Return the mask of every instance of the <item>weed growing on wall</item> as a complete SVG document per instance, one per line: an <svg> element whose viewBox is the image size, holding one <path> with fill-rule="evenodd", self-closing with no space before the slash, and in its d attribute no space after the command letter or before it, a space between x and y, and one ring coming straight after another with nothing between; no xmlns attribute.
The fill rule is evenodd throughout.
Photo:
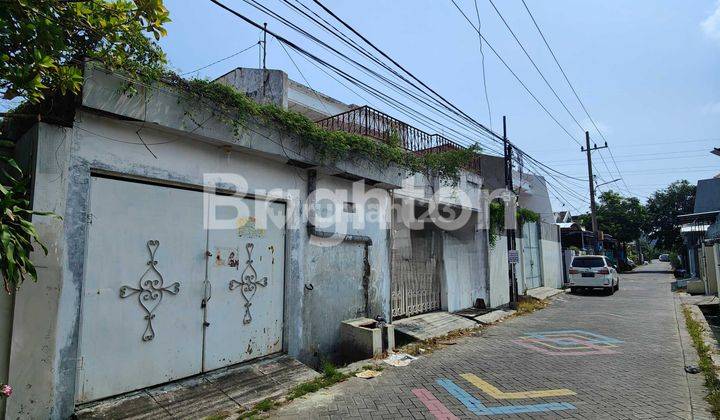
<svg viewBox="0 0 720 420"><path fill-rule="evenodd" d="M461 149L418 155L401 148L400 138L391 135L392 141L382 142L361 135L338 131L329 131L319 126L306 117L296 112L286 110L274 104L261 104L254 101L246 95L227 85L199 79L185 80L174 74L168 74L164 81L177 88L188 93L194 98L210 102L222 108L222 112L215 116L232 126L236 136L242 133L250 119L268 125L273 125L284 131L298 136L302 145L311 147L321 162L330 162L358 157L363 157L383 166L394 164L411 172L420 172L432 177L436 176L457 183L461 169L469 164L478 154L481 149L477 146Z"/></svg>

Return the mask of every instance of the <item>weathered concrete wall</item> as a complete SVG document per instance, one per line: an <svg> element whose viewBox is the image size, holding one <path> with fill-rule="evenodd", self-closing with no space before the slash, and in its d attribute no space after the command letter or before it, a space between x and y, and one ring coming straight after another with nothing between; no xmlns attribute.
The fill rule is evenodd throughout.
<svg viewBox="0 0 720 420"><path fill-rule="evenodd" d="M345 320L366 316L367 296L363 285L365 244L355 242L346 242L335 244L328 240L320 239L314 244L307 245L305 258L306 284L304 295L303 323L305 327L303 337L304 344L300 353L301 359L317 368L325 360L338 361L340 348L340 323Z"/></svg>
<svg viewBox="0 0 720 420"><path fill-rule="evenodd" d="M38 284L26 283L16 295L13 316L13 334L11 342L9 365L9 382L18 391L7 401L6 418L36 418L61 417L54 404L59 390L63 385L58 380L60 366L58 357L65 345L57 342L60 299L64 281L70 272L67 262L64 222L47 216L33 216L33 222L49 251L47 257L40 251L34 252L31 257L37 266ZM34 209L40 211L51 211L62 216L66 216L66 190L70 184L68 163L72 140L72 131L41 123L33 129L37 138L37 154L34 177ZM61 331L65 336L69 331Z"/></svg>
<svg viewBox="0 0 720 420"><path fill-rule="evenodd" d="M286 231L284 347L291 356L307 356L304 325L322 325L326 320L322 313L304 319L305 271L316 274L315 266L306 265L308 256L317 256L327 251L319 248L308 252L307 215L303 207L307 196L307 171L285 164L286 159L274 159L274 155L242 147L234 148L175 130L162 130L153 125L109 119L85 112L78 112L73 130L40 124L37 160L35 209L51 210L64 217L62 221L48 218L37 218L39 233L51 248L48 257L37 255L39 284L27 284L18 295L14 311L12 346L10 360L10 381L19 391L8 402L8 417L63 418L71 414L74 406L78 352L80 308L83 283L89 184L92 171L166 184L202 188L207 173L227 173L241 175L247 182L247 191L260 197L277 196L272 190L295 191L279 197L287 202L288 219L297 228ZM389 316L389 265L387 247L388 231L375 226L360 231L372 230L373 245L370 249L369 315ZM338 258L332 261L339 269L346 262L354 271L363 266L352 261L357 258L356 247L343 244L338 250L349 250L350 259ZM283 141L278 132L269 132L265 135L279 144ZM322 304L326 305L337 297L329 293ZM140 143L137 131L155 156ZM348 181L336 179L346 188Z"/></svg>
<svg viewBox="0 0 720 420"><path fill-rule="evenodd" d="M508 272L508 262L507 237L503 235L498 235L494 246L490 247L488 255L490 286L490 299L489 306L495 307L504 305L510 302Z"/></svg>
<svg viewBox="0 0 720 420"><path fill-rule="evenodd" d="M328 176L321 176L317 181L317 188L336 194L339 206L334 206L319 195L315 197L316 227L318 231L367 236L373 242L368 247L367 243L313 238L306 247L305 266L305 284L312 284L310 291L306 286L304 292L305 299L303 317L303 322L307 327L304 334L301 355L302 360L318 365L322 358L337 360L341 321L359 317L374 318L378 315L390 320L389 219L391 200L388 191L356 185L354 189L350 181ZM369 273L365 274L365 255L366 251Z"/></svg>
<svg viewBox="0 0 720 420"><path fill-rule="evenodd" d="M192 97L166 85L158 84L152 87L136 86L138 93L130 96L123 93L127 81L114 74L90 66L86 71L82 99L83 106L120 116L146 122L150 125L160 127L179 135L186 134L207 142L251 153L261 154L267 158L284 162L293 160L312 165L320 164L313 149L302 145L297 136L289 135L276 127L269 127L244 116L231 115L226 111L219 110L213 103ZM381 167L368 159L358 158L348 161L338 161L328 164L336 172L345 172L355 176L373 180L384 186L399 186L407 175L405 169L392 165ZM234 127L226 122L229 117L246 121L239 133L235 133ZM136 141L138 136L134 136L132 141Z"/></svg>

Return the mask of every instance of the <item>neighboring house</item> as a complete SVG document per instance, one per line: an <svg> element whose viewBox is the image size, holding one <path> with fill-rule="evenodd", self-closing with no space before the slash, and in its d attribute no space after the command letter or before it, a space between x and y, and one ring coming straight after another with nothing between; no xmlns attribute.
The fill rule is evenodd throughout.
<svg viewBox="0 0 720 420"><path fill-rule="evenodd" d="M557 223L571 223L572 221L572 216L569 211L561 211L559 212L555 212L554 215L556 224Z"/></svg>
<svg viewBox="0 0 720 420"><path fill-rule="evenodd" d="M520 260L516 265L516 277L520 294L531 288L543 286L556 288L563 285L563 270L559 228L555 223L550 199L545 179L537 175L513 171L513 184L518 195L518 206L534 211L540 215L540 221L525 223L516 233L516 243L515 248L518 252ZM494 307L499 302L509 302L507 237L503 231L498 237L496 244L488 254L491 297L490 301ZM505 187L503 157L483 155L480 161L480 170L483 180L483 188L489 192Z"/></svg>
<svg viewBox="0 0 720 420"><path fill-rule="evenodd" d="M699 278L703 283L706 294L718 294L717 280L720 276L720 256L717 241L718 224L717 220L720 213L720 178L698 180L693 213L677 216L686 249L684 258L688 272L691 277Z"/></svg>
<svg viewBox="0 0 720 420"><path fill-rule="evenodd" d="M294 135L251 119L234 128L214 103L201 101L162 83L152 86L135 85L137 92L130 94L127 78L90 66L86 69L83 90L63 125L36 122L17 141L16 156L32 176L33 209L56 212L63 220L35 216L34 222L50 253L33 253L38 269L38 283L25 285L13 298L0 299L0 310L12 315L0 319L0 330L9 346L2 349L8 381L17 391L7 402L7 418L68 418L75 406L281 352L312 365L338 357L341 321L359 317L388 319L436 310L455 311L476 305L501 306L509 303L507 248L503 235L491 250L484 220L489 209L481 197L504 174L495 157L480 156L463 172L457 185L358 157L325 164ZM296 110L327 128L356 132L380 140L395 132L408 150L421 154L460 146L440 135L425 133L370 108L347 105L292 81L279 70L236 69L217 79L258 101ZM542 214L541 222L525 224L517 235L519 291L538 286L560 287L560 241L543 177L516 173L520 205ZM440 212L465 209L471 217L461 226L416 225L402 209L421 214L434 203ZM322 189L342 197L328 202L315 194ZM461 190L470 200L459 201ZM368 116L378 116L370 126Z"/></svg>

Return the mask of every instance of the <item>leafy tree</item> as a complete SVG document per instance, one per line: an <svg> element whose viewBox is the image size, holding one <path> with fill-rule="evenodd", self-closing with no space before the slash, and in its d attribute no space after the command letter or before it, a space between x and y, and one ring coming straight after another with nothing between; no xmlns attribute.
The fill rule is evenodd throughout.
<svg viewBox="0 0 720 420"><path fill-rule="evenodd" d="M163 24L169 21L168 12L161 0L116 0L112 1L94 0L83 1L67 0L3 0L0 10L0 93L6 99L21 97L33 102L39 102L50 92L78 92L82 84L81 65L84 59L95 59L111 70L122 70L135 74L153 74L161 71L165 62L165 56L155 41L166 34Z"/></svg>
<svg viewBox="0 0 720 420"><path fill-rule="evenodd" d="M30 219L34 215L53 215L47 212L37 212L29 210L30 206L27 196L29 179L25 176L14 160L5 156L0 156L0 162L8 169L3 171L3 180L0 184L0 194L2 214L0 216L0 274L2 276L5 290L10 293L14 290L28 277L37 280L35 265L30 259L30 253L35 250L34 245L39 245L43 252L47 255L47 249L40 239L37 231ZM1 143L5 146L6 142Z"/></svg>
<svg viewBox="0 0 720 420"><path fill-rule="evenodd" d="M625 197L611 190L602 193L599 198L596 212L598 228L605 233L609 234L614 238L622 242L629 242L640 238L644 226L646 222L646 213L644 208L637 197ZM587 230L592 228L591 217L588 213L580 216L580 222Z"/></svg>
<svg viewBox="0 0 720 420"><path fill-rule="evenodd" d="M164 69L165 57L155 40L166 34L163 24L169 21L168 12L161 0L86 0L0 0L0 96L7 100L17 98L30 102L22 109L33 109L38 105L42 106L57 94L70 94L79 92L83 80L81 71L84 60L96 60L110 70L118 70L152 79L158 77ZM48 215L32 211L28 196L28 179L12 159L0 155L0 163L7 171L0 171L0 273L7 291L12 292L27 278L36 279L36 271L30 256L37 246L47 253L31 220L32 215Z"/></svg>
<svg viewBox="0 0 720 420"><path fill-rule="evenodd" d="M650 239L656 239L656 248L671 251L681 252L683 244L679 226L676 219L678 215L685 214L693 212L696 191L696 187L685 180L674 182L664 189L659 190L652 194L646 205L647 219L645 226L645 231Z"/></svg>

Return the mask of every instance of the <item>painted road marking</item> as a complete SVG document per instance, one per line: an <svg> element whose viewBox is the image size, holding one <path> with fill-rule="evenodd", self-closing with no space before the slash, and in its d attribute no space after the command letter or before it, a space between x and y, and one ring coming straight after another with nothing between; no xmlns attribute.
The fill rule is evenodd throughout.
<svg viewBox="0 0 720 420"><path fill-rule="evenodd" d="M428 409L431 414L438 420L457 420L458 418L450 412L451 411L429 391L423 388L413 389L412 392Z"/></svg>
<svg viewBox="0 0 720 420"><path fill-rule="evenodd" d="M618 352L612 349L617 348L623 341L587 331L581 330L566 330L562 331L552 331L528 333L512 342L527 348L549 355L583 355L614 354Z"/></svg>
<svg viewBox="0 0 720 420"><path fill-rule="evenodd" d="M496 399L526 399L563 396L576 395L576 393L568 389L555 389L515 392L504 392L473 374L461 374L460 376L487 394Z"/></svg>
<svg viewBox="0 0 720 420"><path fill-rule="evenodd" d="M557 411L575 409L576 407L569 403L552 403L525 405L516 405L493 407L487 407L479 400L473 397L449 379L438 379L437 383L445 389L445 390L456 398L472 412L478 415L495 415L508 414L531 413Z"/></svg>

